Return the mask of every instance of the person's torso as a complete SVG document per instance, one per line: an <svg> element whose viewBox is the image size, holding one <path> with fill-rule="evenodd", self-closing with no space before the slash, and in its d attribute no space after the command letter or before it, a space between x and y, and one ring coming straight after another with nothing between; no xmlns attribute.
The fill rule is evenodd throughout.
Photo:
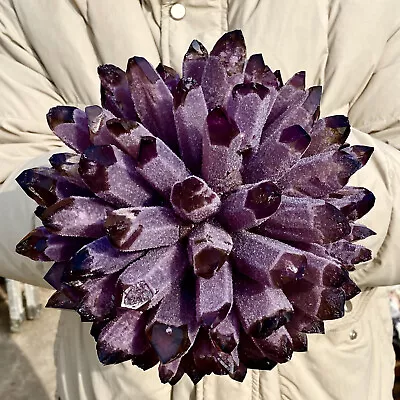
<svg viewBox="0 0 400 400"><path fill-rule="evenodd" d="M284 0L181 0L185 15L173 13L174 2L154 0L121 0L114 2L107 0L62 0L55 2L35 1L30 8L24 0L14 2L26 36L65 103L79 106L100 103L100 95L96 69L99 64L112 63L124 68L128 59L136 54L145 57L155 65L161 62L179 71L183 57L192 40L197 38L210 50L215 42L224 32L240 28L245 36L248 54L262 53L266 62L273 70L280 69L284 81L298 71L305 70L307 74L307 86L323 84L322 115L337 113L346 114L367 85L380 58L392 25L391 6L393 0L379 2L372 0ZM315 381L310 370L307 382L295 381L306 376L300 373L296 378L296 369L302 368L303 360L283 367L286 378L279 375L277 371L256 373L250 372L243 385L225 378L207 377L195 389L186 376L173 390L158 383L157 370L145 373L127 364L102 368L96 359L93 341L86 328L79 325L76 318L66 313L61 326L57 356L59 371L59 386L63 391L62 400L111 399L125 400L129 398L152 399L201 399L212 400L229 398L275 400L280 399L316 399L312 395L304 398L304 391L323 393L327 396L318 400L330 399L329 389ZM383 210L374 221L384 227L390 218ZM343 360L346 364L346 352L357 351L357 343L352 342L353 347L342 347ZM355 322L351 320L348 326L342 327L344 343ZM376 252L382 242L384 235L380 235L373 244ZM370 351L366 342L360 347L363 352ZM379 203L384 204L386 200L383 196Z"/></svg>

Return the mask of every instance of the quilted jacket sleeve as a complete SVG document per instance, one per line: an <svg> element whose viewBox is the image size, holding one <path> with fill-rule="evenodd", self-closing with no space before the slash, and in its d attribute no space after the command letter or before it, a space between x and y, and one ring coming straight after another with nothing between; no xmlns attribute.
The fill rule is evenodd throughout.
<svg viewBox="0 0 400 400"><path fill-rule="evenodd" d="M47 126L45 115L49 108L55 105L64 103L63 98L58 94L54 85L50 80L43 66L39 61L19 25L16 14L7 1L0 1L0 86L1 90L0 103L0 183L4 182L13 170L28 160L50 149L60 145L58 139L52 134Z"/></svg>
<svg viewBox="0 0 400 400"><path fill-rule="evenodd" d="M368 84L361 94L352 105L349 114L353 126L362 131L369 133L374 137L383 141L400 150L400 41L400 21L398 22L398 28L392 35L387 42L379 63L375 71ZM397 14L400 15L400 7L398 7Z"/></svg>
<svg viewBox="0 0 400 400"><path fill-rule="evenodd" d="M368 134L354 129L352 136L352 141L374 147L374 153L367 165L351 178L350 184L356 186L365 186L374 192L376 200L374 208L359 221L375 231L377 235L365 239L362 244L373 251L373 260L364 265L360 265L356 272L352 272L352 277L361 288L396 285L400 283L400 265L399 261L400 243L398 239L400 235L400 151Z"/></svg>
<svg viewBox="0 0 400 400"><path fill-rule="evenodd" d="M61 146L60 141L52 134L47 126L45 115L49 108L57 104L63 104L64 100L58 93L20 28L17 17L9 2L2 0L0 4L0 166L0 275L38 285L46 285L42 278L46 266L41 263L37 263L14 253L15 245L24 235L34 228L35 223L32 212L35 206L32 202L15 183L15 177L24 169L27 162L31 165L41 165L48 157L39 156L44 153Z"/></svg>
<svg viewBox="0 0 400 400"><path fill-rule="evenodd" d="M349 113L352 126L371 135L368 139L375 148L376 157L375 162L375 169L382 179L384 186L383 190L387 191L387 198L375 207L392 207L391 216L388 225L385 239L377 252L374 262L369 264L366 268L357 271L354 277L361 286L380 286L400 284L400 263L399 258L400 248L400 116L400 22L399 20L398 29L389 37L379 62L370 80L364 90L351 106ZM377 200L382 192L376 193ZM367 181L371 178L365 177ZM375 221L371 221L372 226Z"/></svg>

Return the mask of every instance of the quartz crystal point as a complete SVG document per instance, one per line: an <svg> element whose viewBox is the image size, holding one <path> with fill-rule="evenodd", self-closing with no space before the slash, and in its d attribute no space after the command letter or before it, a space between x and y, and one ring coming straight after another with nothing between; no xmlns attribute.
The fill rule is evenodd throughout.
<svg viewBox="0 0 400 400"><path fill-rule="evenodd" d="M79 172L87 186L99 197L110 203L115 204L121 207L132 206L139 206L151 202L153 193L141 176L135 171L133 159L115 147L110 145L103 146L95 146L88 148L82 156L79 165Z"/></svg>
<svg viewBox="0 0 400 400"><path fill-rule="evenodd" d="M176 88L179 82L180 78L179 74L172 68L164 65L160 63L157 67L156 70L168 88L170 92L173 92Z"/></svg>
<svg viewBox="0 0 400 400"><path fill-rule="evenodd" d="M206 120L207 130L203 139L203 153L202 172L203 178L207 181L211 188L218 193L222 193L239 187L242 182L241 171L240 173L242 158L239 153L242 137L238 128L235 122L231 120L223 109L218 107L212 110L208 115Z"/></svg>
<svg viewBox="0 0 400 400"><path fill-rule="evenodd" d="M310 136L312 137L312 141L303 156L308 157L320 153L327 150L338 150L344 143L350 133L350 125L347 117L340 115L335 116L330 116L320 120L316 121L310 132Z"/></svg>
<svg viewBox="0 0 400 400"><path fill-rule="evenodd" d="M90 106L85 108L85 112L87 116L90 138L91 142L95 145L104 145L113 144L113 138L110 133L107 126L107 121L116 117L111 113L111 112L98 106Z"/></svg>
<svg viewBox="0 0 400 400"><path fill-rule="evenodd" d="M50 128L63 142L77 152L82 152L91 145L88 123L88 120L85 112L74 107L68 106L58 106L51 109L50 110L47 115L47 121Z"/></svg>
<svg viewBox="0 0 400 400"><path fill-rule="evenodd" d="M132 360L144 353L150 346L144 334L146 319L146 315L134 310L123 310L119 309L116 317L105 326L100 333L97 342L97 351L100 361L104 364L114 364L132 359Z"/></svg>
<svg viewBox="0 0 400 400"><path fill-rule="evenodd" d="M239 342L240 328L240 324L235 309L232 308L227 316L223 320L210 330L210 336L215 346L222 351L227 353L231 353L237 346Z"/></svg>
<svg viewBox="0 0 400 400"><path fill-rule="evenodd" d="M82 247L89 241L85 238L69 237L64 237L50 233L45 227L38 227L22 239L17 245L16 250L18 253L29 257L34 260L41 261L67 261Z"/></svg>
<svg viewBox="0 0 400 400"><path fill-rule="evenodd" d="M142 138L149 137L154 137L144 126L137 122L121 118L114 118L107 121L107 127L109 131L112 136L116 146L121 150L126 153L134 159L137 160L139 153Z"/></svg>
<svg viewBox="0 0 400 400"><path fill-rule="evenodd" d="M185 165L171 150L168 146L159 139L153 136L142 136L140 139L139 149L136 158L136 169L149 184L162 195L168 199L172 188L175 183L186 178L190 175Z"/></svg>
<svg viewBox="0 0 400 400"><path fill-rule="evenodd" d="M221 201L218 195L209 187L205 181L195 176L191 176L180 182L176 182L172 188L170 199L171 199L171 203L176 213L183 218L193 222L198 223L216 214L221 204Z"/></svg>
<svg viewBox="0 0 400 400"><path fill-rule="evenodd" d="M319 107L322 91L322 87L318 86L316 87L312 87L306 91L306 97L297 99L298 101L293 102L288 110L287 110L272 123L264 127L262 138L262 142L268 138L277 138L285 130L295 125L299 126L308 132L311 128L319 115Z"/></svg>
<svg viewBox="0 0 400 400"><path fill-rule="evenodd" d="M128 61L127 72L127 77L130 88L131 95L140 120L146 128L155 134L169 146L172 150L177 151L177 142L175 126L173 114L173 98L171 93L167 86L147 60L141 57L133 57Z"/></svg>
<svg viewBox="0 0 400 400"><path fill-rule="evenodd" d="M189 276L163 298L154 317L149 323L146 328L147 334L150 342L158 355L161 362L166 363L184 355L194 342L196 336L199 329L195 313L194 283L193 279Z"/></svg>
<svg viewBox="0 0 400 400"><path fill-rule="evenodd" d="M73 179L61 176L57 171L46 169L48 168L36 168L24 171L17 177L17 181L26 194L36 201L40 206L49 206L55 203L59 200L74 196L86 196L91 197L92 193L88 190L76 184Z"/></svg>
<svg viewBox="0 0 400 400"><path fill-rule="evenodd" d="M299 352L303 352L307 351L308 347L308 343L307 334L298 331L287 327L286 328L291 338L293 351Z"/></svg>
<svg viewBox="0 0 400 400"><path fill-rule="evenodd" d="M119 279L119 284L122 291L122 299L121 306L125 308L137 309L151 307L155 305L171 291L175 288L179 281L187 270L187 257L181 245L178 244L173 246L156 249L150 251L145 255L134 262L122 273Z"/></svg>
<svg viewBox="0 0 400 400"><path fill-rule="evenodd" d="M278 92L278 94L267 120L267 126L272 124L273 122L287 111L290 110L292 104L298 104L305 100L307 95L305 91L305 71L300 71L287 81Z"/></svg>
<svg viewBox="0 0 400 400"><path fill-rule="evenodd" d="M293 307L281 289L265 286L250 280L243 277L235 280L234 285L234 300L242 326L245 332L253 337L264 338L268 336L289 321L293 311Z"/></svg>
<svg viewBox="0 0 400 400"><path fill-rule="evenodd" d="M320 257L310 253L305 253L307 264L302 280L311 283L315 285L331 287L340 287L349 279L347 271L341 268L340 264L332 260Z"/></svg>
<svg viewBox="0 0 400 400"><path fill-rule="evenodd" d="M248 368L252 369L265 370L270 370L274 368L277 363L271 360L262 350L256 343L255 339L253 337L249 336L242 330L240 338L238 349L240 359L244 364Z"/></svg>
<svg viewBox="0 0 400 400"><path fill-rule="evenodd" d="M371 251L363 246L348 242L347 240L339 240L335 242L330 243L325 246L329 254L330 255L335 258L346 267L363 262L369 261L372 257Z"/></svg>
<svg viewBox="0 0 400 400"><path fill-rule="evenodd" d="M246 49L242 31L236 31L228 32L219 39L212 50L207 60L202 78L202 85L207 104L209 111L219 106L226 106L230 94L234 86L243 81L243 73L246 57Z"/></svg>
<svg viewBox="0 0 400 400"><path fill-rule="evenodd" d="M325 331L324 325L323 321L315 316L311 316L306 314L299 309L295 308L295 312L292 318L285 327L291 332L299 332L311 334L312 333L324 333Z"/></svg>
<svg viewBox="0 0 400 400"><path fill-rule="evenodd" d="M271 94L268 88L262 85L255 83L249 83L247 84L241 84L234 87L232 95L227 107L227 111L231 118L236 121L238 128L242 135L242 142L240 148L242 152L250 149L257 152L260 142L262 133L268 114L273 103Z"/></svg>
<svg viewBox="0 0 400 400"><path fill-rule="evenodd" d="M306 280L303 280L297 284L296 293L294 290L293 284L289 284L283 289L291 304L295 304L296 308L300 309L303 313L322 320L327 320L341 318L344 314L344 305L346 298L344 290L341 288L334 288L314 285Z"/></svg>
<svg viewBox="0 0 400 400"><path fill-rule="evenodd" d="M174 115L177 131L179 146L182 159L190 171L195 174L199 174L202 162L202 147L204 131L205 128L204 123L208 113L207 108L201 86L193 79L188 78L180 80L174 92Z"/></svg>
<svg viewBox="0 0 400 400"><path fill-rule="evenodd" d="M190 355L196 368L196 373L192 374L190 377L194 383L197 381L199 375L205 375L211 372L217 375L227 375L228 373L234 375L239 369L241 365L236 348L230 354L222 352L214 346L208 335L204 330L200 330L193 346L190 350ZM240 380L238 376L238 380Z"/></svg>
<svg viewBox="0 0 400 400"><path fill-rule="evenodd" d="M361 290L353 281L349 279L348 281L343 284L341 288L345 294L345 299L346 301L351 299L361 292Z"/></svg>
<svg viewBox="0 0 400 400"><path fill-rule="evenodd" d="M303 277L307 262L304 254L295 248L281 243L273 239L247 232L243 232L233 236L234 244L232 251L232 255L237 271L258 282L271 286L275 286L279 287L286 282L296 281Z"/></svg>
<svg viewBox="0 0 400 400"><path fill-rule="evenodd" d="M364 158L369 158L372 153L372 148L363 145L358 154L342 150L325 152L314 156L301 159L290 171L279 180L278 184L284 188L284 194L292 196L320 198L326 196L343 188L347 183L351 175L361 168L364 164Z"/></svg>
<svg viewBox="0 0 400 400"><path fill-rule="evenodd" d="M126 118L132 120L137 120L138 117L136 113L134 104L132 100L128 82L125 71L111 64L106 64L98 67L97 71L101 82L101 100L103 108L108 110L118 118Z"/></svg>
<svg viewBox="0 0 400 400"><path fill-rule="evenodd" d="M81 297L76 289L67 288L67 289L63 288L59 288L49 299L45 307L52 308L58 308L70 310L77 310L81 299Z"/></svg>
<svg viewBox="0 0 400 400"><path fill-rule="evenodd" d="M49 161L53 168L62 176L67 178L71 182L83 188L87 187L79 173L79 163L81 156L77 154L71 153L56 153L50 157Z"/></svg>
<svg viewBox="0 0 400 400"><path fill-rule="evenodd" d="M180 367L181 361L182 360L178 358L165 364L161 363L159 365L159 373L160 379L162 383L168 383L173 384L173 382L176 382L183 376L184 372L181 366Z"/></svg>
<svg viewBox="0 0 400 400"><path fill-rule="evenodd" d="M280 86L280 84L277 78L268 66L265 65L264 60L262 54L255 54L250 56L248 60L245 69L244 83L257 83L262 85L270 89L270 91L275 93L274 96L275 98L277 93L276 89Z"/></svg>
<svg viewBox="0 0 400 400"><path fill-rule="evenodd" d="M226 318L232 306L233 300L233 290L231 266L226 262L211 278L207 279L199 277L196 282L196 294L197 318L198 322L205 326L213 328Z"/></svg>
<svg viewBox="0 0 400 400"><path fill-rule="evenodd" d="M110 274L117 272L123 269L127 266L143 256L145 252L123 252L119 251L112 246L107 236L100 238L81 248L68 262L69 272L64 276L68 276L72 279L84 277L98 276Z"/></svg>
<svg viewBox="0 0 400 400"><path fill-rule="evenodd" d="M98 199L73 196L61 200L46 209L40 217L44 225L50 232L65 236L80 236L92 238L97 238L105 234L104 222L106 217L107 211L112 209L112 207Z"/></svg>
<svg viewBox="0 0 400 400"><path fill-rule="evenodd" d="M176 217L174 213L168 208L162 207L138 207L134 208L122 208L109 213L105 222L105 226L110 240L114 246L121 250L128 251L138 251L172 245L178 242L182 235L185 231L185 227L182 221Z"/></svg>
<svg viewBox="0 0 400 400"><path fill-rule="evenodd" d="M253 351L258 351L259 363L265 363L266 368L259 368L262 369L269 369L269 364L284 363L290 360L293 352L293 342L286 328L282 326L265 338L250 338L247 340L251 343L249 347L253 347ZM251 365L247 366L251 368Z"/></svg>
<svg viewBox="0 0 400 400"><path fill-rule="evenodd" d="M48 271L44 277L44 280L50 284L53 288L57 290L61 290L63 285L64 272L68 267L68 263L66 262L55 262L51 268Z"/></svg>
<svg viewBox="0 0 400 400"><path fill-rule="evenodd" d="M232 238L226 231L216 225L208 223L200 225L190 233L188 240L188 252L191 265L193 265L194 271L199 277L208 278L212 277L217 270L222 267L228 258L232 248Z"/></svg>
<svg viewBox="0 0 400 400"><path fill-rule="evenodd" d="M373 206L375 202L375 197L372 192L364 188L360 187L355 187L347 186L336 192L329 195L326 200L333 205L339 209L350 220L356 220L362 217L367 213L368 213Z"/></svg>
<svg viewBox="0 0 400 400"><path fill-rule="evenodd" d="M291 167L297 163L300 159L310 143L311 139L305 130L300 125L293 125L280 131L280 136L268 136L262 142L257 152L250 155L245 162L245 166L243 174L245 182L250 183L258 182L265 179L275 181L289 171Z"/></svg>
<svg viewBox="0 0 400 400"><path fill-rule="evenodd" d="M372 230L365 226L361 224L355 223L350 222L350 226L351 230L349 235L344 238L345 239L351 242L364 239L371 236L375 235L376 233Z"/></svg>
<svg viewBox="0 0 400 400"><path fill-rule="evenodd" d="M56 290L46 306L75 310L83 322L91 322L99 360L105 365L128 361L144 371L157 365L161 382L175 385L185 374L195 384L208 374L225 375L240 382L244 380L248 368L267 370L290 359L293 351L307 351L307 334L324 334L324 321L343 317L345 302L361 291L348 273L372 258L371 251L356 242L376 234L358 221L374 206L375 197L367 188L346 186L352 175L365 165L372 153L372 147L346 144L351 129L347 116L335 115L319 119L322 87L306 87L305 71L300 71L284 84L279 70L273 72L265 63L262 54L247 55L242 31L236 30L223 35L209 52L198 40L193 41L184 57L181 76L171 67L161 64L154 68L146 59L136 56L129 59L126 71L111 64L99 65L101 105L90 105L83 110L70 106L55 106L46 114L49 127L72 151L51 155L50 167L39 167L22 172L16 182L38 205L34 213L44 224L27 234L16 246L16 251L34 260L55 262L44 278Z"/></svg>
<svg viewBox="0 0 400 400"><path fill-rule="evenodd" d="M282 200L277 211L256 228L257 233L280 240L322 244L332 242L350 233L350 227L347 219L345 215L335 207L323 200L313 199L298 198L286 196L282 196Z"/></svg>
<svg viewBox="0 0 400 400"><path fill-rule="evenodd" d="M78 287L78 290L84 294L78 306L77 311L80 315L83 318L87 321L103 321L104 319L108 319L116 306L116 300L113 294L115 289L117 279L119 274L115 273L92 279L87 281Z"/></svg>
<svg viewBox="0 0 400 400"><path fill-rule="evenodd" d="M281 201L281 191L273 182L267 181L263 181L256 184L243 186L235 192L227 196L220 211L219 218L222 224L232 231L237 231L252 228L262 223L277 211Z"/></svg>
<svg viewBox="0 0 400 400"><path fill-rule="evenodd" d="M203 73L205 68L208 57L208 51L198 40L193 40L187 52L184 57L183 64L183 79L192 79L200 85L202 82Z"/></svg>

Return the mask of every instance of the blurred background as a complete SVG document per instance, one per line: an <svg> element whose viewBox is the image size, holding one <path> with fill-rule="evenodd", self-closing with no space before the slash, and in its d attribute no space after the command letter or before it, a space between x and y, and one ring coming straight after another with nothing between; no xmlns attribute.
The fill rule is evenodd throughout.
<svg viewBox="0 0 400 400"><path fill-rule="evenodd" d="M40 312L35 319L25 321L19 326L13 326L17 333L11 333L11 328L9 314L8 299L6 295L4 280L0 280L0 400L54 400L56 385L53 349L59 317L59 311L42 307ZM51 290L37 289L37 304L45 305L52 292Z"/></svg>

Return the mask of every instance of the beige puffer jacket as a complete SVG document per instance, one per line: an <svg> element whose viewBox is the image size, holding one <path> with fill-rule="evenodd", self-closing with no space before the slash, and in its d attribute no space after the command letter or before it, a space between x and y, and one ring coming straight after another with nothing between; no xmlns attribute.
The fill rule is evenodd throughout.
<svg viewBox="0 0 400 400"><path fill-rule="evenodd" d="M219 400L230 399L279 400L386 400L391 398L394 358L391 346L391 324L383 286L400 282L400 153L395 148L400 148L400 1L391 0L177 0L187 11L183 17L171 0L0 0L0 206L0 275L44 286L41 278L48 266L32 262L13 253L15 245L35 224L32 214L35 205L15 186L14 177L25 167L44 164L49 151L59 149L60 144L47 127L45 115L49 108L58 104L71 104L79 107L99 103L99 85L95 70L100 63L111 63L124 67L128 58L134 55L144 56L154 63L162 62L179 70L181 60L191 40L195 37L210 48L224 31L240 28L245 34L249 54L261 52L272 69L281 69L284 80L300 70L307 70L307 85L324 84L322 115L341 113L348 114L354 127L352 141L376 147L369 164L355 175L352 184L366 186L376 194L376 206L363 221L379 234L364 241L373 251L375 259L353 275L364 291L347 305L348 311L343 319L327 323L327 334L310 336L308 353L296 354L291 361L268 372L250 371L242 385L225 377L207 376L195 388L186 376L174 387L159 383L156 369L144 372L127 363L103 368L96 359L94 342L89 334L90 324L81 324L74 313L62 312L56 351L58 374L58 395L63 400L194 399Z"/></svg>

